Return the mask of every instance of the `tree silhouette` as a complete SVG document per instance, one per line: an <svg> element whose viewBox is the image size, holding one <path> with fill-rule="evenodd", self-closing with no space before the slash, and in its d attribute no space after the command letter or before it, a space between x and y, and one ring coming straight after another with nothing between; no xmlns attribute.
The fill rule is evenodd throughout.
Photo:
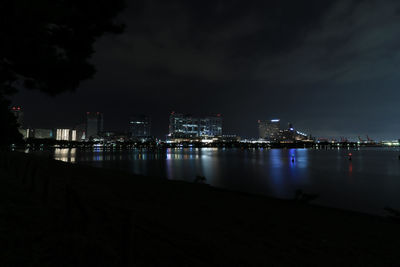
<svg viewBox="0 0 400 267"><path fill-rule="evenodd" d="M0 96L0 121L1 125L0 136L0 148L6 145L13 144L17 144L21 142L22 140L22 135L19 133L18 128L19 126L14 115L10 111L8 107L9 107L9 101L3 97Z"/></svg>
<svg viewBox="0 0 400 267"><path fill-rule="evenodd" d="M124 25L116 24L114 20L124 7L125 0L0 0L0 106L9 105L6 98L17 92L22 87L38 90L50 95L55 95L65 91L71 91L76 89L81 81L91 78L95 73L95 68L88 61L94 52L93 46L97 39L107 33L121 33ZM6 127L15 127L16 123L8 121L9 115L3 114L0 117L0 123ZM1 112L4 112L5 108L1 106ZM5 143L1 139L0 143Z"/></svg>

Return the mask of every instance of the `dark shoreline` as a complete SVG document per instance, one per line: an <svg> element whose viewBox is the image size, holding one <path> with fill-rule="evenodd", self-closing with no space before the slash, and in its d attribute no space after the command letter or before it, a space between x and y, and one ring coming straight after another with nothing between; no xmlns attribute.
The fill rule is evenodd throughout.
<svg viewBox="0 0 400 267"><path fill-rule="evenodd" d="M2 189L10 187L9 193L20 190L27 193L15 206L34 205L43 217L19 215L26 225L34 225L37 221L46 227L41 232L43 242L39 243L50 248L49 257L55 262L61 254L65 263L74 262L79 266L94 262L95 251L102 251L103 262L119 266L201 266L235 266L242 265L295 266L318 265L391 266L400 264L400 256L397 252L400 242L400 225L388 218L355 212L306 204L298 201L277 199L245 193L233 192L204 185L128 174L122 171L95 168L84 165L63 163L41 157L17 153L2 153L0 159L0 170L8 178ZM79 247L81 252L75 251L74 247ZM24 257L31 260L28 252Z"/></svg>
<svg viewBox="0 0 400 267"><path fill-rule="evenodd" d="M89 149L100 145L104 148L111 149L119 148L124 149L138 148L153 149L157 149L161 150L169 148L191 147L196 148L205 148L209 147L216 148L239 148L243 149L260 148L315 148L317 147L321 149L339 148L350 148L352 149L366 147L389 147L381 143L338 142L334 142L334 143L326 141L321 142L313 141L297 141L275 142L271 142L249 141L245 142L235 141L219 141L211 143L205 143L194 140L175 143L149 141L145 142L135 141L126 141L122 142L118 141L105 141L99 142L87 141L83 142L73 141L62 141L51 139L26 139L23 143L16 146L16 148L23 149L29 147L38 149L43 148L49 149L54 148L78 148Z"/></svg>

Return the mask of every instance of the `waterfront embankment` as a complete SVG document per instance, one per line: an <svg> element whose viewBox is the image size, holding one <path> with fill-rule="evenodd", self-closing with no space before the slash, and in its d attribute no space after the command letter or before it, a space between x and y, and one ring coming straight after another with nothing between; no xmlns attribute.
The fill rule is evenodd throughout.
<svg viewBox="0 0 400 267"><path fill-rule="evenodd" d="M166 180L161 178L132 175L118 171L64 163L39 156L8 152L0 154L1 192L0 220L1 266L248 266L395 266L400 264L400 256L397 251L400 244L400 225L393 219L310 205L299 201L278 199L217 189L206 185Z"/></svg>

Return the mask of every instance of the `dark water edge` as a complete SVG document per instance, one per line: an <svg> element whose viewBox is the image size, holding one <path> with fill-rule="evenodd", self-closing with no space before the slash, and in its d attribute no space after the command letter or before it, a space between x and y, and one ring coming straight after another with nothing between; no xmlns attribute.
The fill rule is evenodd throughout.
<svg viewBox="0 0 400 267"><path fill-rule="evenodd" d="M61 161L77 163L98 167L121 170L136 174L163 177L172 180L181 180L192 182L199 176L205 177L208 184L217 187L231 190L258 194L285 199L294 199L297 190L301 190L306 194L319 196L312 203L326 206L382 215L386 215L385 206L400 210L400 167L399 152L396 148L331 149L327 150L307 149L253 149L183 148L185 149L148 150L144 149L120 150L108 150L98 149L90 150L68 149L56 149L51 152L54 158ZM352 161L347 157L352 152Z"/></svg>

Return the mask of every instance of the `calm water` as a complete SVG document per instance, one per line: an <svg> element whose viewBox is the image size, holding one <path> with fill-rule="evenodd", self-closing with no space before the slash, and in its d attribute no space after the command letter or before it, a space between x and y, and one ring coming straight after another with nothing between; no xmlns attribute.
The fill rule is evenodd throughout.
<svg viewBox="0 0 400 267"><path fill-rule="evenodd" d="M334 207L342 208L377 214L385 214L383 207L388 206L400 210L400 162L398 149L365 149L357 150L337 149L327 150L305 149L258 149L250 150L206 148L199 149L188 148L186 149L170 149L160 152L141 150L119 151L105 151L101 150L87 151L82 151L75 149L55 149L54 158L58 160L87 164L97 167L115 168L127 171L132 173L165 177L168 179L193 181L197 175L205 176L208 183L216 187L260 194L282 198L293 198L296 190L301 188L304 192L321 195L314 203ZM353 160L349 161L347 156L350 151L353 155Z"/></svg>

